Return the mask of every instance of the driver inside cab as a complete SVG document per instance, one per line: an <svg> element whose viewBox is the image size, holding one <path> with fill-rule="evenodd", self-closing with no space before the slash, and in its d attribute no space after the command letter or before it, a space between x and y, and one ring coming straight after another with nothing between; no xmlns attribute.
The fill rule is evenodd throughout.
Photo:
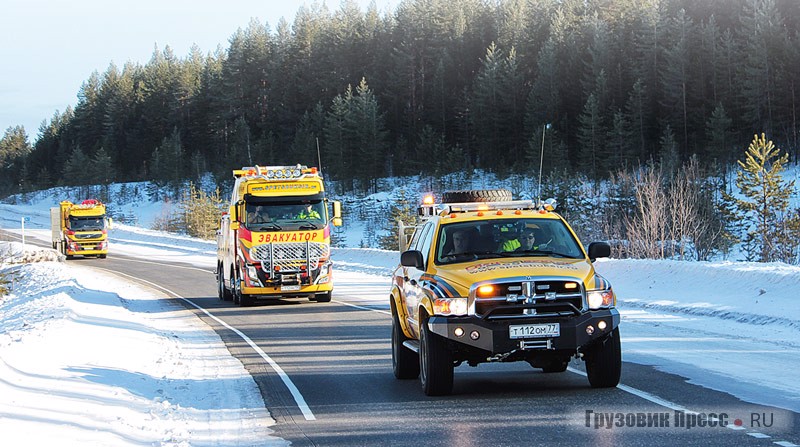
<svg viewBox="0 0 800 447"><path fill-rule="evenodd" d="M247 213L247 224L261 224L270 222L270 218L267 212L265 207L261 205L257 205Z"/></svg>

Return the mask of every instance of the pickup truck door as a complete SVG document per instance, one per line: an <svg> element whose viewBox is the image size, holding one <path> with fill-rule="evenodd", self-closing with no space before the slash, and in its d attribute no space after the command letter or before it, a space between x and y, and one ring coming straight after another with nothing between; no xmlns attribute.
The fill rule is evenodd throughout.
<svg viewBox="0 0 800 447"><path fill-rule="evenodd" d="M432 222L428 222L423 228L420 238L410 248L421 252L423 256L423 268L419 269L412 267L405 267L405 275L407 279L404 283L405 309L407 317L408 326L415 337L419 336L418 318L419 312L419 304L425 294L420 277L425 274L429 261L430 246L435 226Z"/></svg>

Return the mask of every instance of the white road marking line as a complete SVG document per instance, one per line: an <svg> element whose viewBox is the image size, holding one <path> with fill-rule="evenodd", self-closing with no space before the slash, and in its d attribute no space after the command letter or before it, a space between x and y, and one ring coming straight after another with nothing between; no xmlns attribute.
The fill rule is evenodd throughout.
<svg viewBox="0 0 800 447"><path fill-rule="evenodd" d="M369 308L370 307L361 306L337 300L333 300L333 302L352 307L364 310L373 311L378 313L382 313L391 316L391 312L379 309Z"/></svg>
<svg viewBox="0 0 800 447"><path fill-rule="evenodd" d="M166 266L174 268L179 268L184 269L201 271L202 272L214 274L215 273L213 270L209 270L196 267L184 266L173 264L158 262L150 261L146 261L135 259L128 257L116 257L115 255L114 260L119 260L133 262Z"/></svg>
<svg viewBox="0 0 800 447"><path fill-rule="evenodd" d="M786 441L777 441L773 443L784 447L800 447L800 446L797 445L793 443Z"/></svg>
<svg viewBox="0 0 800 447"><path fill-rule="evenodd" d="M688 414L698 414L698 413L687 409L677 404L649 393L620 383L617 388L642 398L658 405ZM586 373L577 369L568 366L568 371L586 377Z"/></svg>
<svg viewBox="0 0 800 447"><path fill-rule="evenodd" d="M205 309L172 291L157 284L131 275L102 268L98 269L128 277L148 284L156 288L164 291L180 299L201 311L214 320L240 337L258 353L276 372L292 395L298 407L303 414L306 420L316 420L316 418L308 406L301 393L281 367L254 342L239 330L229 325Z"/></svg>
<svg viewBox="0 0 800 447"><path fill-rule="evenodd" d="M768 435L757 432L748 432L747 434L755 438L762 439L770 438L770 436Z"/></svg>

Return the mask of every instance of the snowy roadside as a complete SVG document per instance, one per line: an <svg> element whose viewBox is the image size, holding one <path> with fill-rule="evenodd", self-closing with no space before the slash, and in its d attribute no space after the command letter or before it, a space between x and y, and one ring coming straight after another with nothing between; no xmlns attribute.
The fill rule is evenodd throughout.
<svg viewBox="0 0 800 447"><path fill-rule="evenodd" d="M0 298L0 430L4 445L222 446L287 445L284 440L270 436L274 421L268 413L255 383L239 361L231 356L218 336L192 313L170 300L161 299L154 291L143 289L113 276L61 262L45 261L22 264L0 264L0 271L13 281L11 294ZM21 244L0 242L0 252L13 251L18 258Z"/></svg>

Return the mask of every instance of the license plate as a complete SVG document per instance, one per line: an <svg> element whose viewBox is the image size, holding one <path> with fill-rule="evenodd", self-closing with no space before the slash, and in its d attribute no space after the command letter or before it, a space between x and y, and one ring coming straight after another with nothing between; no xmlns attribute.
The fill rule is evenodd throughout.
<svg viewBox="0 0 800 447"><path fill-rule="evenodd" d="M300 285L287 285L281 287L281 291L299 291L300 289Z"/></svg>
<svg viewBox="0 0 800 447"><path fill-rule="evenodd" d="M509 334L511 339L544 337L558 337L560 334L560 323L548 323L545 324L509 325Z"/></svg>

